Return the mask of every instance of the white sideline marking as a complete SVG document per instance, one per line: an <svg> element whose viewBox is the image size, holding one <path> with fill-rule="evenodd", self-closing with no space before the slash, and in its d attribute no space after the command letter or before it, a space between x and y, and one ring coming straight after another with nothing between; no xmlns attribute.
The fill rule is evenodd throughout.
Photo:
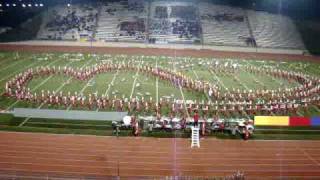
<svg viewBox="0 0 320 180"><path fill-rule="evenodd" d="M142 60L140 60L140 61L137 72L136 72L134 81L132 87L130 97L131 100L132 98L132 96L134 92L136 81L138 77L140 66L142 62Z"/></svg>
<svg viewBox="0 0 320 180"><path fill-rule="evenodd" d="M48 81L54 76L52 75L49 76L49 77L42 81L42 82L32 89L31 90L31 91L35 91L36 90ZM16 101L7 108L6 111L10 110L11 108L15 106L19 101L20 103L20 100L18 100ZM45 66L50 66L50 65L59 61L63 59L58 59L54 61L47 65Z"/></svg>
<svg viewBox="0 0 320 180"><path fill-rule="evenodd" d="M62 89L66 84L66 82L64 82L61 86L56 89L55 92L56 93ZM29 119L31 119L29 116L28 118L24 118L26 119L20 124L19 123L19 127L23 126ZM84 67L90 63L91 63L92 59L91 60L84 64L80 69ZM41 109L42 107L45 103L43 103L36 109ZM71 76L67 81L67 82L71 80L72 78Z"/></svg>

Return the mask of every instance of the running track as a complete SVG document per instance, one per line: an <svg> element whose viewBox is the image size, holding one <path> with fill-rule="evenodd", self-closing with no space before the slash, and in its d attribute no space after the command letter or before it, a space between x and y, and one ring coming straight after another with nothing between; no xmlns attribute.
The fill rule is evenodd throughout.
<svg viewBox="0 0 320 180"><path fill-rule="evenodd" d="M320 178L320 141L251 141L231 140L201 139L201 148L191 149L189 139L170 139L122 137L121 138L74 135L61 135L28 133L0 132L0 179L25 176L31 179L52 177L95 178L105 179L117 176L126 177L140 176L139 178L174 176L224 176L233 174L240 169L247 177L256 178L270 178L291 177L300 178Z"/></svg>

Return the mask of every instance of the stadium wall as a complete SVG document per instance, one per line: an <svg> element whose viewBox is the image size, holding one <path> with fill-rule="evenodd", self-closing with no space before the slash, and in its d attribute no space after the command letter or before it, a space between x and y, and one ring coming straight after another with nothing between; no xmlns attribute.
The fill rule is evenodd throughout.
<svg viewBox="0 0 320 180"><path fill-rule="evenodd" d="M220 51L239 52L257 53L280 54L303 55L305 52L305 50L289 49L285 49L261 48L244 47L220 46L199 45L183 44L157 44L139 43L135 43L113 42L89 42L67 41L41 41L28 41L16 42L4 43L2 44L24 45L28 45L51 46L74 46L97 47L121 47L130 48L128 47L135 48L153 48L186 49L194 49L198 50L203 49Z"/></svg>

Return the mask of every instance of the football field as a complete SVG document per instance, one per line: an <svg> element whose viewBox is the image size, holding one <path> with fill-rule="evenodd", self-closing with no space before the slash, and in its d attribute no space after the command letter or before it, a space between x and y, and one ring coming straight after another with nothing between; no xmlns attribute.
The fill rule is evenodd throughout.
<svg viewBox="0 0 320 180"><path fill-rule="evenodd" d="M138 67L148 66L155 67L176 72L182 74L195 81L203 81L213 84L218 87L221 93L225 93L232 89L249 90L266 89L275 90L279 88L291 88L299 85L298 83L281 78L276 78L270 75L251 73L246 70L246 66L266 67L305 73L318 77L320 74L320 65L307 62L283 62L256 60L227 59L205 58L179 57L151 56L139 56L117 55L69 53L32 53L2 52L0 55L0 78L1 94L5 92L5 83L16 75L25 71L31 68L35 69L40 66L57 67L71 67L75 69L81 69L103 63L121 63L130 61ZM100 74L86 81L77 80L62 74L33 78L27 86L31 91L40 95L42 91L53 91L57 93L61 92L65 94L69 93L73 94L76 92L86 97L90 94L96 94L99 96L108 96L112 98L143 98L147 100L151 98L155 101L171 99L169 101L180 100L190 100L198 102L205 102L212 101L206 93L190 91L186 89L174 86L170 83L153 76L147 75L140 72L116 70ZM11 98L1 96L0 105L0 109L9 111L16 107L44 108L65 109L65 106L52 106L44 104L39 104L29 103ZM233 73L219 71L215 71L213 65L217 65L222 66L236 65L239 69ZM309 116L318 115L320 110L313 105L308 112L299 111L299 115ZM89 110L85 108L76 108L80 110ZM73 110L70 106L67 110Z"/></svg>

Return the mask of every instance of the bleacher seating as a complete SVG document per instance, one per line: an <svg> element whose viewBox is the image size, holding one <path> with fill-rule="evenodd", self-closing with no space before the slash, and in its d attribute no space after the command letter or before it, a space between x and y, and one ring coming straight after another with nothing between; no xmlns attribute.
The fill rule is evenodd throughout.
<svg viewBox="0 0 320 180"><path fill-rule="evenodd" d="M190 2L168 1L140 1L136 4L128 4L128 0L118 2L102 2L96 7L89 5L84 5L76 4L69 7L60 5L49 9L44 15L43 22L38 33L38 39L75 40L92 37L96 40L101 41L144 42L148 41L158 43L202 43L206 45L239 46L248 46L270 48L295 49L305 49L305 47L299 33L292 20L286 16L250 10L224 5L219 5L208 2L203 2L194 3Z"/></svg>
<svg viewBox="0 0 320 180"><path fill-rule="evenodd" d="M291 18L287 17L287 16L271 14L266 12L261 12L249 10L248 13L248 18L250 21L253 33L257 43L260 47L275 48L282 48L301 49L305 49L303 42L299 33Z"/></svg>
<svg viewBox="0 0 320 180"><path fill-rule="evenodd" d="M151 17L149 27L149 38L154 40L158 43L192 43L196 41L200 41L201 31L201 25L199 19L197 15L197 8L194 4L186 2L166 2L158 1L151 3Z"/></svg>
<svg viewBox="0 0 320 180"><path fill-rule="evenodd" d="M222 45L241 46L246 46L245 39L246 38L250 37L249 29L245 18L240 18L245 16L245 12L242 8L237 8L221 5L216 5L209 3L199 3L199 10L201 19L203 34L203 38L204 44Z"/></svg>
<svg viewBox="0 0 320 180"><path fill-rule="evenodd" d="M146 30L145 25L147 17L147 11L145 7L129 8L128 5L122 2L115 2L106 4L102 7L100 12L98 25L96 33L96 39L104 41L127 41L138 42L145 41L146 37L145 32Z"/></svg>
<svg viewBox="0 0 320 180"><path fill-rule="evenodd" d="M98 14L97 8L93 7L90 5L74 5L69 7L67 6L57 6L49 10L48 14L44 16L43 24L42 24L37 36L38 39L63 40L79 40L81 35L84 37L91 37L94 33L96 25L97 14Z"/></svg>

